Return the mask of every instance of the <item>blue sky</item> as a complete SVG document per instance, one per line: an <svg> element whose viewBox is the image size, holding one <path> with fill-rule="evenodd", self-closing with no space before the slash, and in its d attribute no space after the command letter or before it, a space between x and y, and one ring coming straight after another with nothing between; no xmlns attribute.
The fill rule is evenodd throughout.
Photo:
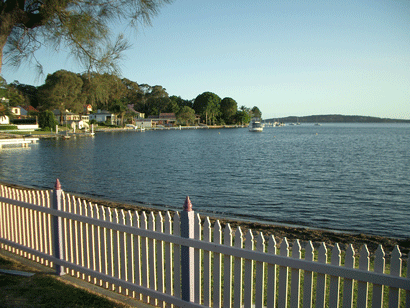
<svg viewBox="0 0 410 308"><path fill-rule="evenodd" d="M259 107L264 119L291 115L300 116L323 114L341 114L410 119L410 1L404 0L374 1L338 1L326 0L299 1L189 0L175 0L173 4L162 7L158 16L154 18L152 27L140 28L136 34L124 25L117 25L115 29L124 32L133 44L122 63L122 76L137 82L163 86L169 94L191 99L206 91L214 92L222 98L231 97L237 101L238 106ZM57 54L42 50L37 56L44 65L46 74L62 69L78 72L83 71L74 60L63 53ZM37 85L44 83L45 75L38 80L27 65L17 70L3 66L3 76L9 83L16 79L21 83Z"/></svg>

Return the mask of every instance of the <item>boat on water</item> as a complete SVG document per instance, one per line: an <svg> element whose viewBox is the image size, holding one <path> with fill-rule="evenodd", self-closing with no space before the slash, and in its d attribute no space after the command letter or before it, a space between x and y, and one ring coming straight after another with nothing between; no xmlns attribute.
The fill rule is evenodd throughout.
<svg viewBox="0 0 410 308"><path fill-rule="evenodd" d="M263 130L263 125L260 119L258 118L253 118L250 123L248 127L250 132L262 132Z"/></svg>

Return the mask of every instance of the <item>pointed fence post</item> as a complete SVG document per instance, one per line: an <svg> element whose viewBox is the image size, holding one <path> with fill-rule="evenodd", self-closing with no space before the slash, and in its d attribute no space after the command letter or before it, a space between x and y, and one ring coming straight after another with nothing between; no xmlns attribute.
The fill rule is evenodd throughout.
<svg viewBox="0 0 410 308"><path fill-rule="evenodd" d="M52 240L53 248L53 256L57 259L63 260L64 256L64 252L63 247L64 246L63 233L62 218L59 216L53 216L53 230L52 234L53 238ZM55 185L54 192L53 190L52 208L61 212L62 208L62 192L61 185L59 179L57 179ZM65 271L63 266L56 264L55 265L56 274L60 276L64 275Z"/></svg>
<svg viewBox="0 0 410 308"><path fill-rule="evenodd" d="M189 302L194 302L195 299L194 294L194 248L187 246L181 246L181 290L182 300ZM192 209L192 203L187 195L183 209L181 213L181 237L188 238L194 238L194 225L195 219L194 212Z"/></svg>

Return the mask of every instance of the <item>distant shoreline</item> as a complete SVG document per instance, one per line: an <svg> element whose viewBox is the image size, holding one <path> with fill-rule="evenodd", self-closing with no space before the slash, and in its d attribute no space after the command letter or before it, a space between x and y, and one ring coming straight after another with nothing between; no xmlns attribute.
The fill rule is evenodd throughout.
<svg viewBox="0 0 410 308"><path fill-rule="evenodd" d="M262 121L265 123L273 122L294 123L410 123L410 118L409 120L403 119L397 119L383 118L367 116L353 115L354 116L347 115L332 114L328 115L323 115L297 116L291 116L275 118L265 119Z"/></svg>
<svg viewBox="0 0 410 308"><path fill-rule="evenodd" d="M231 219L226 217L213 217L206 215L201 215L202 220L209 216L212 226L217 219L224 228L228 222L233 230L240 227L244 235L250 228L254 234L261 232L265 237L273 235L278 244L286 237L291 246L297 238L301 243L303 248L308 241L312 241L315 247L318 247L320 243L324 242L329 247L333 247L336 243L340 245L342 250L346 250L347 246L351 243L358 252L365 243L370 253L374 253L381 244L387 256L391 253L394 247L398 245L403 255L403 259L407 259L407 256L410 250L410 238L404 239L398 239L375 235L351 233L311 228L300 226L292 226L284 224L265 223L235 219ZM142 211L158 213L159 211L166 212L159 207L150 207L150 205L140 204L132 204L110 200L91 197L73 193L69 193L72 195L92 203L118 209ZM11 184L0 180L0 184L18 189L43 190L39 188L21 185Z"/></svg>

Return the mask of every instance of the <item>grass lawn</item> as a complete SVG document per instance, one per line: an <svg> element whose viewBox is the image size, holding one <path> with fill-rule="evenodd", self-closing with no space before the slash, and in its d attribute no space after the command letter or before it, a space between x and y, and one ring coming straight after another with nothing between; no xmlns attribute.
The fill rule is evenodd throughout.
<svg viewBox="0 0 410 308"><path fill-rule="evenodd" d="M59 280L57 276L38 272L6 257L0 256L0 269L8 269L32 272L36 274L30 277L26 277L0 273L0 307L92 307L127 307L127 306L114 302L86 291L67 284Z"/></svg>

